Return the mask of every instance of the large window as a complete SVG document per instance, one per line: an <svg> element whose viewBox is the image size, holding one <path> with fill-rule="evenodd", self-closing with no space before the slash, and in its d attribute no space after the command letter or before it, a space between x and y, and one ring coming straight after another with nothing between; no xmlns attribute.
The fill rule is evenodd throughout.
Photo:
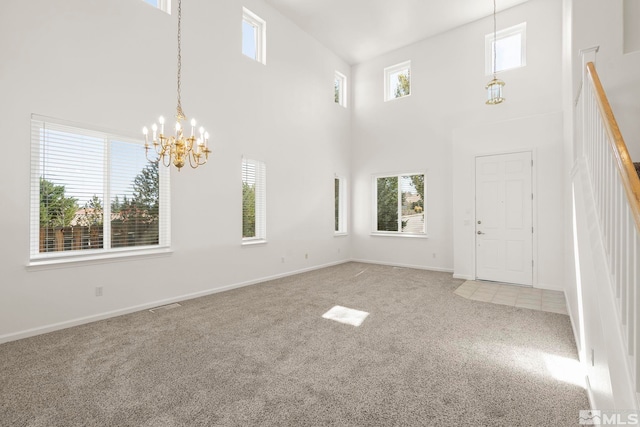
<svg viewBox="0 0 640 427"><path fill-rule="evenodd" d="M246 56L259 62L266 64L266 22L258 16L246 8L243 8L242 31L242 53Z"/></svg>
<svg viewBox="0 0 640 427"><path fill-rule="evenodd" d="M242 159L242 233L243 243L259 243L266 241L266 167L264 163L259 161L248 159Z"/></svg>
<svg viewBox="0 0 640 427"><path fill-rule="evenodd" d="M495 42L493 33L485 35L485 70L487 75L511 69L522 67L526 65L526 22L521 24L496 32ZM493 69L493 57L495 53L495 72Z"/></svg>
<svg viewBox="0 0 640 427"><path fill-rule="evenodd" d="M166 168L159 169L157 164L146 161L143 143L135 139L33 115L32 120L31 245L31 261L55 258L73 258L115 252L125 252L133 250L165 248L169 246L169 176Z"/></svg>
<svg viewBox="0 0 640 427"><path fill-rule="evenodd" d="M347 233L347 224L346 217L347 213L346 182L344 178L338 177L334 177L334 206L335 210L334 221L335 226L334 231L336 235L345 234Z"/></svg>
<svg viewBox="0 0 640 427"><path fill-rule="evenodd" d="M347 88L347 81L346 76L336 71L334 79L334 102L346 108L347 104L347 96L346 92Z"/></svg>
<svg viewBox="0 0 640 427"><path fill-rule="evenodd" d="M391 66L384 69L384 79L385 87L384 100L387 101L411 95L411 61L407 61L402 63Z"/></svg>
<svg viewBox="0 0 640 427"><path fill-rule="evenodd" d="M384 234L424 235L426 231L425 206L425 174L400 174L399 175L379 176L374 177L375 196L374 200L375 224L374 232Z"/></svg>

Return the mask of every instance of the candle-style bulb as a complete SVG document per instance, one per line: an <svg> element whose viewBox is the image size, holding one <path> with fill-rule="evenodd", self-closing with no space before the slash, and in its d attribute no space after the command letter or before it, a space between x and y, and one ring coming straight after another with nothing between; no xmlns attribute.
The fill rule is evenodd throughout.
<svg viewBox="0 0 640 427"><path fill-rule="evenodd" d="M158 128L156 124L154 123L152 126L152 131L155 133L156 132Z"/></svg>
<svg viewBox="0 0 640 427"><path fill-rule="evenodd" d="M196 126L196 120L192 118L190 122L191 126L194 127Z"/></svg>
<svg viewBox="0 0 640 427"><path fill-rule="evenodd" d="M142 131L145 136L149 135L148 134L148 130L146 126L144 128L143 126L143 131Z"/></svg>
<svg viewBox="0 0 640 427"><path fill-rule="evenodd" d="M159 117L159 122L160 124L164 124L164 117L162 116Z"/></svg>

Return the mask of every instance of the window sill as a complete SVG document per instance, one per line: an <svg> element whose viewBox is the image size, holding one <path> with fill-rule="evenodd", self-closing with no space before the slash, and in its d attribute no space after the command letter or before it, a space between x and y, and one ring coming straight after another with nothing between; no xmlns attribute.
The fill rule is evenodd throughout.
<svg viewBox="0 0 640 427"><path fill-rule="evenodd" d="M389 237L412 238L420 238L424 239L428 238L428 234L416 234L396 232L371 232L370 235L374 237Z"/></svg>
<svg viewBox="0 0 640 427"><path fill-rule="evenodd" d="M78 255L78 256L42 258L31 260L26 267L28 271L34 271L55 268L73 267L91 264L97 264L118 262L148 258L153 258L163 256L169 256L174 252L169 248L153 248L155 249L132 250L109 252L87 255Z"/></svg>
<svg viewBox="0 0 640 427"><path fill-rule="evenodd" d="M401 99L407 98L411 96L411 93L410 93L406 95L403 95L399 97L387 98L383 100L386 102L390 102L395 101Z"/></svg>
<svg viewBox="0 0 640 427"><path fill-rule="evenodd" d="M335 232L334 235L334 237L343 237L348 236L348 233L346 232Z"/></svg>
<svg viewBox="0 0 640 427"><path fill-rule="evenodd" d="M248 239L242 241L242 246L250 246L266 244L268 240L264 239Z"/></svg>

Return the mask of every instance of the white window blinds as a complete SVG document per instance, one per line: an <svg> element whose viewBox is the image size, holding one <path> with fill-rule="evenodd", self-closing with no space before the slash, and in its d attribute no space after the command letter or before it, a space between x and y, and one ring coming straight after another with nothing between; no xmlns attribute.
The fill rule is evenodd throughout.
<svg viewBox="0 0 640 427"><path fill-rule="evenodd" d="M54 258L70 258L119 251L168 247L170 243L169 222L169 171L146 160L142 141L87 127L33 115L31 129L32 158L31 205L31 260Z"/></svg>
<svg viewBox="0 0 640 427"><path fill-rule="evenodd" d="M259 241L266 240L266 167L264 163L256 160L242 158L242 237L244 241Z"/></svg>

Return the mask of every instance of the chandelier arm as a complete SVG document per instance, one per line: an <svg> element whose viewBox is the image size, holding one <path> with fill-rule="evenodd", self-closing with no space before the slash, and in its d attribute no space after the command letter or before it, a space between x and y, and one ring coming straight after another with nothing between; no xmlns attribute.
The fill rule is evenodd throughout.
<svg viewBox="0 0 640 427"><path fill-rule="evenodd" d="M176 117L177 122L175 136L164 136L164 119L160 117L160 126L159 143L156 139L156 132L158 129L155 122L152 127L153 135L153 146L157 156L155 161L149 158L148 150L151 148L146 146L148 131L146 127L142 130L145 137L145 155L148 160L157 164L161 162L166 167L170 167L172 163L179 170L184 166L187 161L186 156L190 165L194 169L207 162L210 151L206 145L209 135L201 126L199 130L200 134L200 138L196 139L194 135L195 125L195 119L191 123L191 136L186 138L184 134L185 128L179 123L186 119L181 103L181 64L182 60L181 51L181 34L182 0L178 0L177 45L177 85L176 90L177 94Z"/></svg>

